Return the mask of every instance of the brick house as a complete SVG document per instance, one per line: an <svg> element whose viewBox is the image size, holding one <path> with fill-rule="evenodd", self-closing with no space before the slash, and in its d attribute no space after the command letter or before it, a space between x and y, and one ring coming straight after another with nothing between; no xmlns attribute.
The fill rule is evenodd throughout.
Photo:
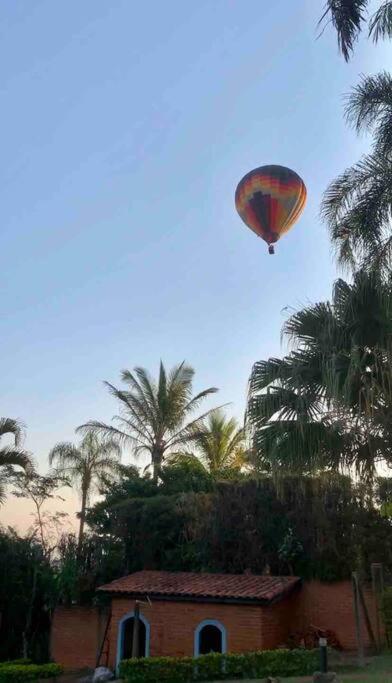
<svg viewBox="0 0 392 683"><path fill-rule="evenodd" d="M120 660L131 656L135 603L140 611L139 632L139 656L195 656L212 651L219 652L242 652L276 648L285 644L290 633L313 624L336 632L344 648L351 649L355 648L355 629L350 581L324 585L319 582L302 582L298 577L276 577L245 574L239 575L153 571L141 571L119 579L99 588L98 592L108 596L111 607L107 612L85 607L57 608L53 619L51 645L53 659L70 669L95 667L98 662L116 668ZM365 593L370 615L374 621L375 606L372 594L368 589Z"/></svg>

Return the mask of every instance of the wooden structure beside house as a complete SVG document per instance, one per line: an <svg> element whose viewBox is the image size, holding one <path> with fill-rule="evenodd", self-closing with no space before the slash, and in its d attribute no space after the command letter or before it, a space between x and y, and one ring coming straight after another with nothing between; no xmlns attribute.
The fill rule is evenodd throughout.
<svg viewBox="0 0 392 683"><path fill-rule="evenodd" d="M303 582L297 577L277 577L246 574L237 575L156 571L140 571L114 581L97 589L109 597L111 607L105 612L97 608L73 607L60 607L55 612L52 626L51 649L52 658L69 669L95 667L98 663L116 668L120 660L131 656L135 603L140 608L139 635L139 656L195 656L212 651L237 653L277 648L286 644L290 634L313 625L325 629L334 630L344 648L355 649L355 627L351 586L350 582L327 584L316 582ZM371 590L366 590L365 595L370 617L375 623L375 604Z"/></svg>

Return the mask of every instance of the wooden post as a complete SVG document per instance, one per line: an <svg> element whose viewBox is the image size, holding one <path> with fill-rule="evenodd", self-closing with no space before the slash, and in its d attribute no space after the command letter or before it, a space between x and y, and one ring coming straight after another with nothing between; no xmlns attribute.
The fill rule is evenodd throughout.
<svg viewBox="0 0 392 683"><path fill-rule="evenodd" d="M137 599L135 603L134 616L133 630L132 647L132 658L136 658L139 657L139 637L140 615L140 605Z"/></svg>
<svg viewBox="0 0 392 683"><path fill-rule="evenodd" d="M107 639L109 627L111 622L111 609L110 609L106 623L104 634L101 643L98 653L96 661L96 668L100 665L100 661L102 656L105 643ZM107 667L107 663L106 661L106 665Z"/></svg>
<svg viewBox="0 0 392 683"><path fill-rule="evenodd" d="M367 608L364 595L360 583L358 583L358 592L362 609L363 614L365 621L366 626L370 641L374 650L377 652L378 648L375 636L373 630L372 625Z"/></svg>
<svg viewBox="0 0 392 683"><path fill-rule="evenodd" d="M358 663L359 667L364 667L364 652L362 635L361 624L360 600L359 596L358 581L358 576L356 572L352 572L353 600L357 642L358 652Z"/></svg>

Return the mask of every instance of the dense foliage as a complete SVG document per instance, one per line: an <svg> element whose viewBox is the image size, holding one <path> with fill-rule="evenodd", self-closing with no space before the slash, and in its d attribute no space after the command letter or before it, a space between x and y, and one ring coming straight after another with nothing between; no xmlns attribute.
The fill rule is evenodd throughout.
<svg viewBox="0 0 392 683"><path fill-rule="evenodd" d="M19 657L23 654L32 657L38 661L45 661L48 656L48 645L50 618L50 613L55 601L55 582L53 570L40 543L30 538L22 538L12 531L5 531L0 529L0 660Z"/></svg>
<svg viewBox="0 0 392 683"><path fill-rule="evenodd" d="M170 657L160 657L125 660L120 664L120 674L127 683L155 683L159 681L163 683L189 683L195 681L202 681L240 679L263 679L269 676L300 676L312 673L317 666L318 652L306 650L281 650L275 650L241 654L210 654L195 658L187 657L176 658Z"/></svg>
<svg viewBox="0 0 392 683"><path fill-rule="evenodd" d="M389 519L380 515L373 505L371 492L365 487L353 484L350 478L334 474L315 476L282 477L277 482L269 476L212 482L206 479L205 491L184 490L167 493L163 485L154 489L151 481L133 471L125 487L109 492L105 500L91 508L88 519L97 546L108 557L117 557L118 563L116 570L119 575L144 568L174 570L226 572L240 573L248 569L257 573L292 574L329 580L347 578L355 568L367 574L371 561L381 561L392 568L392 544Z"/></svg>

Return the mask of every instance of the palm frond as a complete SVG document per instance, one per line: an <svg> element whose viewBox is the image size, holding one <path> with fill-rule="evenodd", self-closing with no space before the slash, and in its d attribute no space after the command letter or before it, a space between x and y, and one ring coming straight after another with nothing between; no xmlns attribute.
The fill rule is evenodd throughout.
<svg viewBox="0 0 392 683"><path fill-rule="evenodd" d="M368 0L327 0L325 11L318 24L322 24L325 19L329 18L337 32L338 38L338 46L347 62L352 54L354 44L357 39L362 27L362 24L365 18L364 11L368 4Z"/></svg>
<svg viewBox="0 0 392 683"><path fill-rule="evenodd" d="M23 435L23 428L21 423L17 420L11 418L3 417L0 420L0 437L7 434L12 434L14 438L14 442L15 446L19 445L22 439Z"/></svg>
<svg viewBox="0 0 392 683"><path fill-rule="evenodd" d="M134 393L126 392L121 391L122 396L129 400L134 399L134 405L138 406L139 412L146 417L147 415L150 422L154 423L158 411L156 394L158 390L153 380L145 369L136 366L135 371L137 380L129 370L122 370L121 377L123 381L129 384ZM105 383L111 392L118 398L117 391L110 383Z"/></svg>
<svg viewBox="0 0 392 683"><path fill-rule="evenodd" d="M188 401L183 408L184 413L184 417L198 408L205 398L219 391L217 387L211 387L207 389L200 392Z"/></svg>
<svg viewBox="0 0 392 683"><path fill-rule="evenodd" d="M392 77L388 72L384 71L372 76L363 76L360 82L347 97L346 116L348 122L354 126L358 132L363 130L374 132L374 148L379 154L388 155L392 148Z"/></svg>
<svg viewBox="0 0 392 683"><path fill-rule="evenodd" d="M313 347L316 350L325 350L325 348L330 348L331 342L335 332L336 322L329 302L315 304L298 311L289 317L282 327L282 337L288 337L292 344L299 348L305 348L309 349ZM322 329L323 333L319 334Z"/></svg>
<svg viewBox="0 0 392 683"><path fill-rule="evenodd" d="M286 357L282 359L278 358L270 358L265 361L259 361L254 364L249 381L249 395L253 395L258 392L264 389L274 382L284 382L292 377L293 364L291 357Z"/></svg>
<svg viewBox="0 0 392 683"><path fill-rule="evenodd" d="M117 427L98 421L90 421L76 428L75 432L84 434L91 431L104 439L115 439L119 445L123 445L130 444L131 446L136 445L140 445L136 438L129 433L117 428Z"/></svg>
<svg viewBox="0 0 392 683"><path fill-rule="evenodd" d="M380 6L371 19L369 27L369 35L372 35L375 43L381 38L392 37L392 2L387 1Z"/></svg>
<svg viewBox="0 0 392 683"><path fill-rule="evenodd" d="M184 445L194 441L198 437L207 417L218 410L221 410L229 404L223 404L207 411L182 427L170 436L166 443L166 449L172 449L176 446L182 444Z"/></svg>
<svg viewBox="0 0 392 683"><path fill-rule="evenodd" d="M82 456L81 451L70 442L63 442L55 445L51 450L49 454L49 465L51 466L56 465L61 468L73 467L81 462Z"/></svg>
<svg viewBox="0 0 392 683"><path fill-rule="evenodd" d="M166 393L165 402L161 404L164 409L164 420L169 431L173 430L180 424L181 420L185 420L186 416L185 407L190 400L192 395L192 383L194 375L194 371L192 367L188 365L184 361L175 367L170 371L166 380Z"/></svg>
<svg viewBox="0 0 392 683"><path fill-rule="evenodd" d="M390 232L390 225L392 206L392 165L387 157L377 153L366 156L331 183L324 195L322 206L322 216L329 228L332 241L335 245L338 258L343 265L349 261L349 265L367 262L370 253L378 253L385 237L385 231Z"/></svg>
<svg viewBox="0 0 392 683"><path fill-rule="evenodd" d="M310 392L304 392L300 394L292 390L281 387L271 387L266 393L260 394L250 399L247 410L247 422L251 421L256 427L262 426L274 418L279 421L296 420L308 421L316 419L323 414L322 404L316 392L313 396Z"/></svg>
<svg viewBox="0 0 392 683"><path fill-rule="evenodd" d="M26 452L22 450L17 449L13 447L4 447L0 449L0 467L11 465L12 466L18 466L26 470L32 470L33 466L32 461L30 455Z"/></svg>
<svg viewBox="0 0 392 683"><path fill-rule="evenodd" d="M6 499L6 487L4 483L3 483L0 478L0 505L4 504L4 503Z"/></svg>
<svg viewBox="0 0 392 683"><path fill-rule="evenodd" d="M343 446L343 439L338 430L321 422L310 422L306 424L294 420L271 422L264 428L256 431L254 437L254 446L270 464L274 472L282 469L286 472L297 473L313 472L323 469L334 468L340 463Z"/></svg>
<svg viewBox="0 0 392 683"><path fill-rule="evenodd" d="M109 391L119 402L125 414L131 414L132 420L137 426L139 431L148 434L148 427L151 426L152 430L155 429L158 422L158 416L153 414L147 403L137 394L130 392L126 392L117 388L109 382L103 382Z"/></svg>
<svg viewBox="0 0 392 683"><path fill-rule="evenodd" d="M197 457L203 464L206 470L215 475L226 473L233 469L239 469L245 461L244 436L244 430L239 428L237 422L234 418L227 418L222 410L216 409L208 415L207 419L201 425L196 428L195 433L191 437L192 447L194 450L192 457Z"/></svg>

